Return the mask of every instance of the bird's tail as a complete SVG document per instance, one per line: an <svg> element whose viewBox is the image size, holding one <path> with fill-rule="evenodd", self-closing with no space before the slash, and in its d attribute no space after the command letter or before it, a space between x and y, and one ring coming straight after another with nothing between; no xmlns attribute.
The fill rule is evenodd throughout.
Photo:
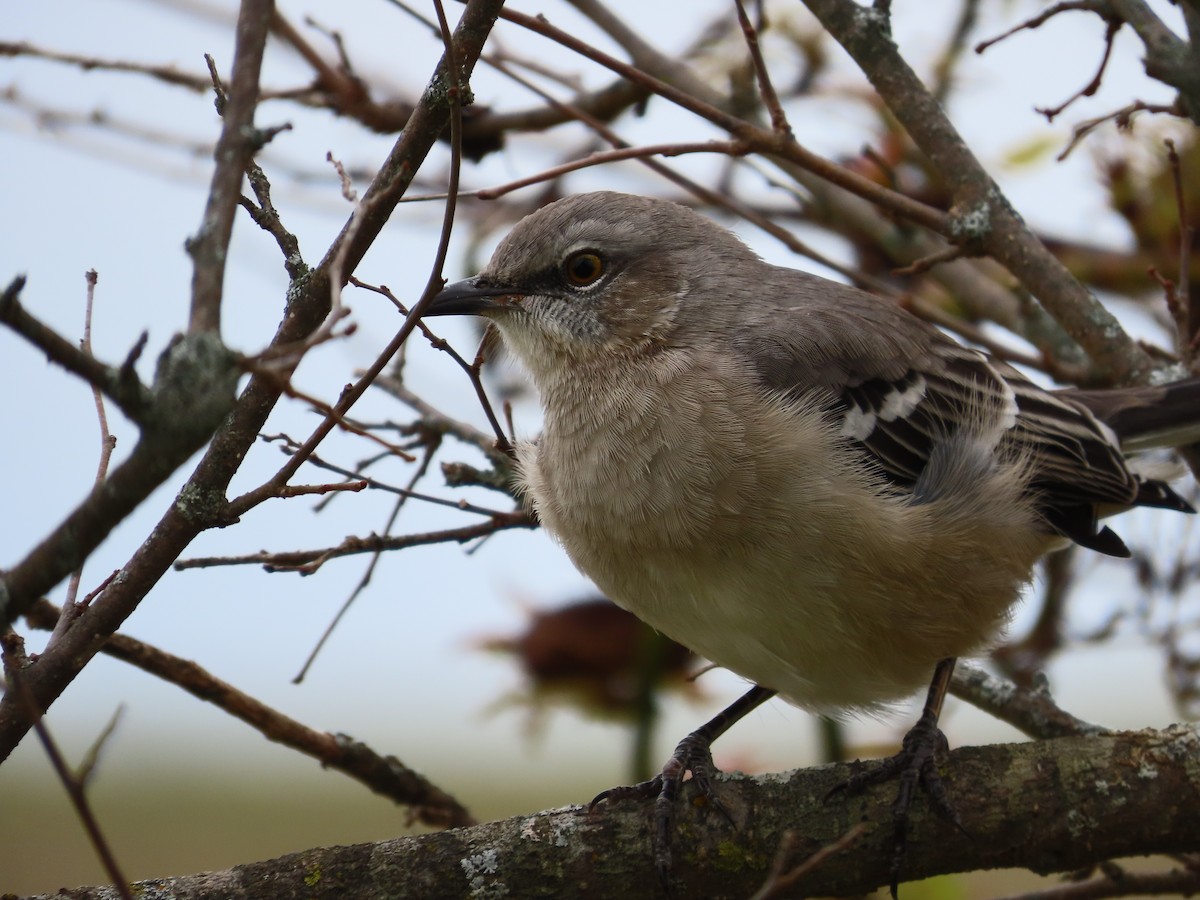
<svg viewBox="0 0 1200 900"><path fill-rule="evenodd" d="M1178 447L1200 442L1200 378L1195 377L1167 384L1111 390L1088 390L1068 389L1055 392L1086 407L1116 433L1123 451L1131 453L1155 448Z"/></svg>

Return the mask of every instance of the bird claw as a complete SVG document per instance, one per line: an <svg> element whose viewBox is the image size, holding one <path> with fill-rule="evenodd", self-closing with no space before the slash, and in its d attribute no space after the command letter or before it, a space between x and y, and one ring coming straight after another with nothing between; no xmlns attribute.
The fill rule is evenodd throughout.
<svg viewBox="0 0 1200 900"><path fill-rule="evenodd" d="M906 854L909 813L918 786L923 789L937 812L952 822L966 835L966 830L951 801L943 780L937 768L937 757L948 752L948 742L938 727L936 715L924 714L905 736L899 752L865 771L857 773L832 788L826 795L826 801L839 793L856 794L871 785L897 779L900 785L892 807L893 849L889 869L889 888L893 900L897 898L900 874Z"/></svg>
<svg viewBox="0 0 1200 900"><path fill-rule="evenodd" d="M691 781L707 802L734 825L733 816L716 794L714 776L719 772L712 759L710 738L698 732L692 732L679 743L660 774L649 780L635 785L614 787L600 793L590 802L589 811L599 803L633 799L654 799L654 865L660 881L668 886L672 863L671 839L677 796L687 774L691 773Z"/></svg>

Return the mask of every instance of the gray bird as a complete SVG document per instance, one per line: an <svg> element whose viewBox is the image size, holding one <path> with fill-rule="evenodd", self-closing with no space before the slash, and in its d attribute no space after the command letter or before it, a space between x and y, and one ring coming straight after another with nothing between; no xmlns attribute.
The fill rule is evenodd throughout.
<svg viewBox="0 0 1200 900"><path fill-rule="evenodd" d="M517 446L520 486L542 522L582 572L614 601L678 642L759 686L679 747L667 779L709 766L708 742L774 691L798 706L823 714L875 713L935 680L922 721L930 737L955 658L977 652L996 639L1039 557L1069 541L1112 555L1129 555L1124 543L1097 518L1138 505L1193 511L1170 487L1126 462L1122 441L1164 442L1192 440L1200 413L1200 381L1116 392L1045 391L999 360L962 345L907 311L863 291L762 261L731 232L685 207L661 200L604 192L568 197L531 214L512 230L479 276L445 287L425 315L478 314L494 322L507 346L531 373L546 415L541 439ZM932 779L932 742L904 751L909 780Z"/></svg>

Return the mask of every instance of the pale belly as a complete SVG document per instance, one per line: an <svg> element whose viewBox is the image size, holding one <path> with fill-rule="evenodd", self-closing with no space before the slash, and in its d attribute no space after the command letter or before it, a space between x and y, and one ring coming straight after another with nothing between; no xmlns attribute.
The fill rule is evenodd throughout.
<svg viewBox="0 0 1200 900"><path fill-rule="evenodd" d="M683 425L663 426L664 418L618 419L619 427L560 432L548 427L538 448L524 448L522 478L544 524L581 570L618 604L704 657L815 712L874 711L927 685L938 660L973 653L997 637L1048 541L1023 501L1025 483L1010 470L988 471L930 502L916 504L878 483L827 430L803 422L819 414L759 400L722 396L719 403L697 403ZM742 415L727 415L741 403ZM747 421L762 425L751 433Z"/></svg>

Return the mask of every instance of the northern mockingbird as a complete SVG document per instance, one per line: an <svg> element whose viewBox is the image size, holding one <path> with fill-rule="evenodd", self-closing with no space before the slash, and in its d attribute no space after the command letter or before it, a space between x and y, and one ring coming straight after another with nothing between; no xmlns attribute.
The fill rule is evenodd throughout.
<svg viewBox="0 0 1200 900"><path fill-rule="evenodd" d="M961 344L897 306L857 289L762 261L732 233L685 207L661 200L604 192L568 197L527 216L502 242L481 275L444 288L425 315L477 314L488 318L533 377L546 416L541 438L517 447L520 485L542 522L575 562L609 597L670 637L759 686L683 743L654 786L668 803L686 768L703 779L712 766L707 743L775 691L804 709L826 714L879 711L934 680L925 712L898 760L903 794L923 780L938 800L932 756L940 736L935 722L955 658L977 652L996 638L1040 556L1069 541L1114 556L1130 555L1122 540L1097 518L1137 505L1193 511L1165 482L1139 472L1122 454L1123 441L1171 442L1198 438L1200 381L1111 392L1045 391L1005 363ZM898 811L898 846L902 848L904 812Z"/></svg>

